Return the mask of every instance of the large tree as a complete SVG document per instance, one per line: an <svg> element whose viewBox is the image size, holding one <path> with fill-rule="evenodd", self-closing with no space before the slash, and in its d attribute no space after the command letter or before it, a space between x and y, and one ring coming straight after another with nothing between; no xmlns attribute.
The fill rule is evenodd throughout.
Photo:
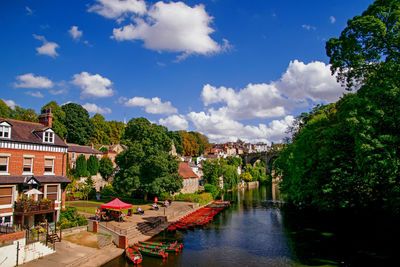
<svg viewBox="0 0 400 267"><path fill-rule="evenodd" d="M67 141L71 143L76 143L81 145L85 145L89 143L93 134L94 130L93 123L90 121L88 112L81 106L77 104L73 103L68 103L61 107L65 114L65 118L63 122L67 129Z"/></svg>
<svg viewBox="0 0 400 267"><path fill-rule="evenodd" d="M125 133L125 139L127 140L128 148L116 157L117 164L120 169L116 174L113 183L114 187L118 190L127 193L132 193L135 191L139 191L143 193L146 200L148 193L157 195L163 192L174 193L178 191L182 186L182 177L177 173L178 169L178 163L168 152L171 148L171 139L167 136L168 130L164 127L150 123L147 119L141 118L137 118L129 121Z"/></svg>
<svg viewBox="0 0 400 267"><path fill-rule="evenodd" d="M0 117L3 118L10 118L12 115L12 110L1 98L0 101Z"/></svg>
<svg viewBox="0 0 400 267"><path fill-rule="evenodd" d="M94 132L92 138L92 142L96 144L101 144L106 145L110 144L110 137L111 128L109 123L105 121L104 117L100 114L96 113L90 120L92 123L94 127Z"/></svg>
<svg viewBox="0 0 400 267"><path fill-rule="evenodd" d="M92 155L88 158L87 163L87 169L90 175L96 175L98 173L99 169L99 161L97 157L93 155Z"/></svg>
<svg viewBox="0 0 400 267"><path fill-rule="evenodd" d="M80 154L77 158L75 163L76 163L75 171L74 173L75 177L83 177L88 176L87 163L85 156L82 154Z"/></svg>
<svg viewBox="0 0 400 267"><path fill-rule="evenodd" d="M114 170L113 165L113 164L110 158L106 157L102 157L100 160L99 165L99 172L104 180L107 181L111 176Z"/></svg>

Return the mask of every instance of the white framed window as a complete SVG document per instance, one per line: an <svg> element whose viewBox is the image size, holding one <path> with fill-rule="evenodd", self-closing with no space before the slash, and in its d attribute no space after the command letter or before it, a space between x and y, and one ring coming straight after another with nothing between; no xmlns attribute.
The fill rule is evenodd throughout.
<svg viewBox="0 0 400 267"><path fill-rule="evenodd" d="M27 173L31 174L33 171L33 157L30 157L24 156L23 163L23 173Z"/></svg>
<svg viewBox="0 0 400 267"><path fill-rule="evenodd" d="M54 143L54 132L52 130L48 130L44 132L43 135L43 142L48 143Z"/></svg>
<svg viewBox="0 0 400 267"><path fill-rule="evenodd" d="M0 138L10 138L11 136L11 127L9 126L4 125L0 125Z"/></svg>
<svg viewBox="0 0 400 267"><path fill-rule="evenodd" d="M75 152L72 152L71 155L71 159L75 159Z"/></svg>
<svg viewBox="0 0 400 267"><path fill-rule="evenodd" d="M13 203L13 187L9 186L10 187L0 187L0 206L3 205L12 205Z"/></svg>
<svg viewBox="0 0 400 267"><path fill-rule="evenodd" d="M54 174L54 159L52 158L45 158L44 171L45 174Z"/></svg>
<svg viewBox="0 0 400 267"><path fill-rule="evenodd" d="M74 162L72 162L72 169L75 169L76 167L76 163Z"/></svg>
<svg viewBox="0 0 400 267"><path fill-rule="evenodd" d="M46 194L47 199L57 201L58 199L58 185L47 185L47 189Z"/></svg>
<svg viewBox="0 0 400 267"><path fill-rule="evenodd" d="M0 156L0 174L8 174L9 158L9 156L1 155Z"/></svg>

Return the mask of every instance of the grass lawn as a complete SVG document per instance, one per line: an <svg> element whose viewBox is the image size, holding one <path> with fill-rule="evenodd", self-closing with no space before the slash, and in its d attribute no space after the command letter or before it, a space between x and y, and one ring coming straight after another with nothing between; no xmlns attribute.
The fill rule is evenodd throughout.
<svg viewBox="0 0 400 267"><path fill-rule="evenodd" d="M91 214L95 214L96 210L100 205L104 204L104 202L94 201L69 201L65 203L67 204L65 205L70 206L77 208L77 211ZM144 211L150 209L152 204L145 204L141 205L133 205L132 208L135 213L137 208L137 207L141 207ZM126 209L122 211L124 212L122 213L127 214L128 210Z"/></svg>

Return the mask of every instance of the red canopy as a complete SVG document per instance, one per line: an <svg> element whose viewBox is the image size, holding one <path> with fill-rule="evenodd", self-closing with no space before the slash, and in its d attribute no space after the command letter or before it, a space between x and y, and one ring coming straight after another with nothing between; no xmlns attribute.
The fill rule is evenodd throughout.
<svg viewBox="0 0 400 267"><path fill-rule="evenodd" d="M101 208L118 209L124 209L131 208L132 206L132 204L130 204L123 202L117 198L114 199L114 200L108 203L101 205Z"/></svg>

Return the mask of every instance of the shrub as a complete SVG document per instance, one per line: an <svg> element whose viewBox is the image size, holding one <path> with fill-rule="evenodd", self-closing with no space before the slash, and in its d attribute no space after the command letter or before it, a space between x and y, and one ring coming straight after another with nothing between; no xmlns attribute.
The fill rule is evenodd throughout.
<svg viewBox="0 0 400 267"><path fill-rule="evenodd" d="M203 187L205 188L205 192L211 193L213 198L215 199L218 195L219 194L219 190L218 187L215 186L211 184L207 184Z"/></svg>

